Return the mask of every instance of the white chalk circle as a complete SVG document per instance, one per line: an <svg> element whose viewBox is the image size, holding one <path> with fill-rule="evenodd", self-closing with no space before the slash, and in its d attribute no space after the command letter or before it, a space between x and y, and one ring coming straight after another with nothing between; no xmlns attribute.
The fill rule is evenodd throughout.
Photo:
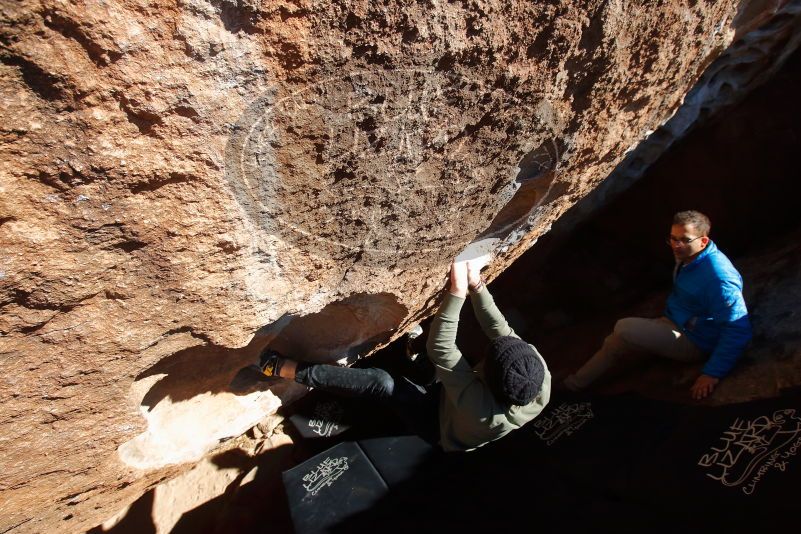
<svg viewBox="0 0 801 534"><path fill-rule="evenodd" d="M433 69L357 71L298 88L281 87L252 101L234 126L226 148L225 180L255 233L272 236L314 255L387 265L404 263L439 262L458 253L487 227L488 217L499 212L515 188L516 160L522 151L520 140L505 133L509 121L520 120L519 102L494 86L495 79L475 80ZM540 143L554 138L551 128L532 112L530 137Z"/></svg>

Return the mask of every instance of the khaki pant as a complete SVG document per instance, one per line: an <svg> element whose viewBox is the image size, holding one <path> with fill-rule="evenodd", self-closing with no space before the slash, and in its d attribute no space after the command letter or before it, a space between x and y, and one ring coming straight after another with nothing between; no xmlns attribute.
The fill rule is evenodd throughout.
<svg viewBox="0 0 801 534"><path fill-rule="evenodd" d="M674 323L665 317L653 319L632 317L622 319L617 322L613 331L605 340L601 348L577 371L565 379L566 388L576 391L586 388L611 369L617 367L623 359L641 355L645 357L649 354L684 362L695 362L703 359L704 353L680 332Z"/></svg>

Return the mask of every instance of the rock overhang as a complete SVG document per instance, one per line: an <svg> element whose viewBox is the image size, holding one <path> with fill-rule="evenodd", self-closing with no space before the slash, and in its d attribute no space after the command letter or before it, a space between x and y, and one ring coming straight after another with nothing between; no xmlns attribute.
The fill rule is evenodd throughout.
<svg viewBox="0 0 801 534"><path fill-rule="evenodd" d="M449 259L477 237L490 237L500 254L489 275L494 276L533 243L568 207L607 177L628 150L670 117L703 70L735 38L775 15L773 4L751 2L661 6L660 10L604 3L551 5L485 2L474 5L254 4L198 1L160 11L123 1L86 7L26 1L9 8L1 81L9 119L2 142L7 161L3 190L2 241L11 254L3 258L3 322L4 420L8 441L9 527L22 520L19 510L33 510L29 525L59 525L69 505L69 525L92 526L90 506L107 508L143 490L165 471L133 474L117 463L116 448L146 431L133 383L162 360L202 345L232 348L246 346L260 327L290 316L308 316L358 295L391 295L398 307L384 303L396 325L377 325L392 337L433 311ZM556 173L522 196L514 185L531 152L552 142ZM33 449L51 448L66 459L63 471L24 461L31 428L41 431ZM36 495L63 487L65 497L49 511ZM120 480L127 486L114 498L97 491ZM240 173L229 163L239 150ZM264 115L281 119L266 125Z"/></svg>

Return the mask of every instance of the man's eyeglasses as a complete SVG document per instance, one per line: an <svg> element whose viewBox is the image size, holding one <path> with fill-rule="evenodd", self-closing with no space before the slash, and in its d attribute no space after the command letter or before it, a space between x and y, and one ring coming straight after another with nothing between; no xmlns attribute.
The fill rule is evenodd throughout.
<svg viewBox="0 0 801 534"><path fill-rule="evenodd" d="M665 240L667 244L671 245L676 244L687 245L704 236L700 236L693 238L684 237L680 238L677 238L673 236L670 236Z"/></svg>

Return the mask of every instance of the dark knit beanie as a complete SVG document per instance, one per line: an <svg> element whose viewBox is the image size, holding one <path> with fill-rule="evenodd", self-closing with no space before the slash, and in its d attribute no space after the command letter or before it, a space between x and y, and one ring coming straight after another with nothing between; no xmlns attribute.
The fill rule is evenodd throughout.
<svg viewBox="0 0 801 534"><path fill-rule="evenodd" d="M487 350L484 372L487 385L498 401L511 405L525 405L532 401L540 392L544 378L544 366L534 349L527 343L519 338L508 336L503 336L495 339L491 342Z"/></svg>

